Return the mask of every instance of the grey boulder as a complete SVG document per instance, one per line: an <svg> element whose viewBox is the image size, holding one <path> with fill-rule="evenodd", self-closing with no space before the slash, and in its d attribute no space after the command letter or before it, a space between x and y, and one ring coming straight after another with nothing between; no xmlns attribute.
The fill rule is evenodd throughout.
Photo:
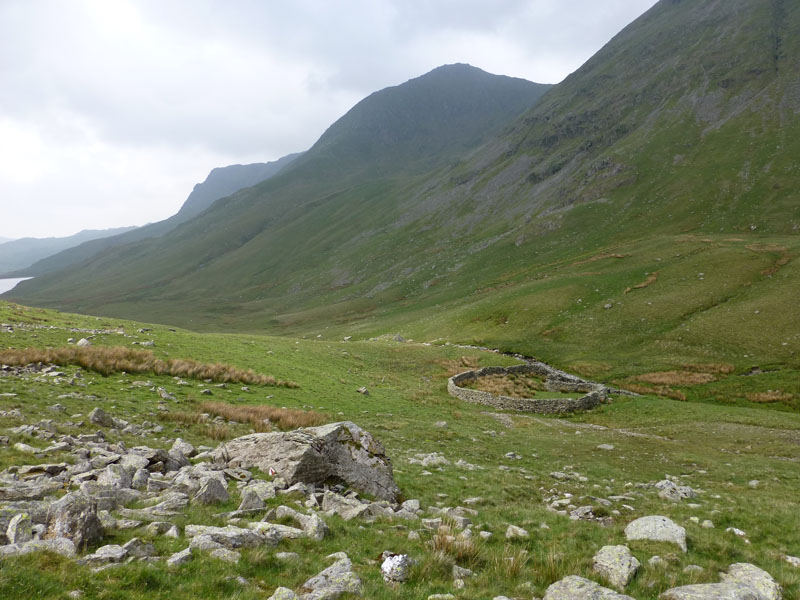
<svg viewBox="0 0 800 600"><path fill-rule="evenodd" d="M727 573L720 573L722 581L717 583L689 585L668 590L660 595L660 600L782 600L782 591L780 586L769 573L749 563L737 563L730 566Z"/></svg>
<svg viewBox="0 0 800 600"><path fill-rule="evenodd" d="M96 543L102 539L104 531L97 513L97 504L79 492L72 492L51 504L48 516L48 522L45 538L65 538L71 540L77 548L82 550L88 545Z"/></svg>
<svg viewBox="0 0 800 600"><path fill-rule="evenodd" d="M360 595L362 591L362 582L353 570L351 560L344 555L333 564L305 582L302 587L309 591L301 596L302 600L333 600L346 593Z"/></svg>
<svg viewBox="0 0 800 600"><path fill-rule="evenodd" d="M544 598L544 600L635 600L629 596L624 595L610 589L601 586L593 581L573 575L554 583L547 588Z"/></svg>
<svg viewBox="0 0 800 600"><path fill-rule="evenodd" d="M626 546L622 545L610 546L603 546L593 557L593 570L602 576L614 587L623 590L633 577L640 566L640 562L634 557Z"/></svg>
<svg viewBox="0 0 800 600"><path fill-rule="evenodd" d="M625 529L625 533L627 541L645 540L665 542L677 544L685 553L687 551L686 538L686 533L684 528L678 525L668 518L663 516L646 516L635 520L628 524Z"/></svg>
<svg viewBox="0 0 800 600"><path fill-rule="evenodd" d="M395 503L400 492L393 478L392 466L383 446L370 434L351 422L340 422L317 427L300 429L289 432L257 433L244 436L223 444L212 454L216 463L225 463L228 467L257 468L267 473L271 468L291 485L300 482L311 484L320 484L330 481L342 481L355 489Z"/></svg>

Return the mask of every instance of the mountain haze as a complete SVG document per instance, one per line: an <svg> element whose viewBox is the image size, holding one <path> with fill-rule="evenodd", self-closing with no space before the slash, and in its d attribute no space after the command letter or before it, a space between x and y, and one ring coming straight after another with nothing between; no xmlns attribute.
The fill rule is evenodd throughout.
<svg viewBox="0 0 800 600"><path fill-rule="evenodd" d="M159 237L168 233L181 223L187 221L203 212L215 201L239 190L253 185L272 177L303 153L294 153L272 162L243 165L233 165L213 169L204 182L195 185L189 196L176 214L164 220L115 235L77 245L63 251L52 252L34 263L29 261L24 269L19 270L17 274L25 276L37 276L61 270L79 263L111 248L133 243L149 238Z"/></svg>
<svg viewBox="0 0 800 600"><path fill-rule="evenodd" d="M28 237L0 242L0 274L13 272L21 270L46 257L89 241L111 237L136 229L135 227L123 227L103 230L84 230L71 236L62 237L36 238Z"/></svg>
<svg viewBox="0 0 800 600"><path fill-rule="evenodd" d="M225 198L169 235L92 259L76 268L21 284L13 295L24 302L73 310L179 323L195 328L374 334L393 329L420 337L441 336L535 353L554 360L597 359L599 350L619 343L617 356L632 365L644 351L668 362L687 355L739 358L758 348L763 360L790 361L800 349L799 316L793 292L800 280L793 258L799 251L800 214L795 157L800 155L800 41L791 32L800 30L800 4L774 0L663 0L621 32L582 67L537 100L535 94L511 106L512 83L461 65L444 67L408 83L372 94L331 127L310 151L277 176ZM751 316L769 312L773 328L787 334L778 341Z"/></svg>

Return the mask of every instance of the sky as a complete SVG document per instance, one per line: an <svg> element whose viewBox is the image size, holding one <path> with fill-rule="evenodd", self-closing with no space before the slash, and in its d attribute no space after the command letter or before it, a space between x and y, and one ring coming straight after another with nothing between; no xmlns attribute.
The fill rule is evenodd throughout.
<svg viewBox="0 0 800 600"><path fill-rule="evenodd" d="M575 70L625 26L656 3L651 0L288 0L0 0L0 238L67 236L82 230L138 225L161 220L176 213L196 183L202 182L213 167L269 161L309 148L332 123L369 93L423 74L442 64L466 62L492 73L519 77L542 83L556 83Z"/></svg>

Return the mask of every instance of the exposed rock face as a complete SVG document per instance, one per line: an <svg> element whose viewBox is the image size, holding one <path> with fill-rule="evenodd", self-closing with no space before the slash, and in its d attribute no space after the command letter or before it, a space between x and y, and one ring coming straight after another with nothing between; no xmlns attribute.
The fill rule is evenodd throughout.
<svg viewBox="0 0 800 600"><path fill-rule="evenodd" d="M781 587L772 577L769 573L749 563L737 563L730 566L727 574L721 573L722 583L717 583L690 585L671 589L661 594L660 599L665 600L782 600L782 594Z"/></svg>
<svg viewBox="0 0 800 600"><path fill-rule="evenodd" d="M48 517L48 525L46 537L51 538L65 538L71 540L77 548L82 549L89 545L100 541L103 536L103 528L97 513L97 505L79 492L71 492L51 505Z"/></svg>
<svg viewBox="0 0 800 600"><path fill-rule="evenodd" d="M616 546L605 546L600 549L594 557L593 570L607 579L611 585L619 589L623 589L631 580L640 566L640 562L634 557L626 546L622 545Z"/></svg>
<svg viewBox="0 0 800 600"><path fill-rule="evenodd" d="M291 485L298 482L320 484L329 480L339 480L358 490L392 502L396 501L399 490L393 479L391 461L385 454L383 446L367 432L351 422L342 422L311 428L305 428L290 432L258 433L237 438L220 446L214 453L214 461L226 463L229 467L258 468L267 473L271 468Z"/></svg>
<svg viewBox="0 0 800 600"><path fill-rule="evenodd" d="M549 586L545 593L544 600L635 600L629 596L618 593L610 589L603 587L596 583L587 579L576 576L569 576Z"/></svg>
<svg viewBox="0 0 800 600"><path fill-rule="evenodd" d="M647 516L635 520L628 524L625 530L626 539L630 541L637 540L648 540L675 543L685 552L687 551L686 538L686 533L684 528L678 525L668 518L661 516Z"/></svg>

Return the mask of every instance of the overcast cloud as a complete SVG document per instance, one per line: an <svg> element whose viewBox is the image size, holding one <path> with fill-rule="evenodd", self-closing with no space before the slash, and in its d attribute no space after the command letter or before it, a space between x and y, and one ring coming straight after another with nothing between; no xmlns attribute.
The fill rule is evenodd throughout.
<svg viewBox="0 0 800 600"><path fill-rule="evenodd" d="M175 213L193 187L214 167L237 163L264 162L310 147L330 124L370 92L411 79L445 63L466 62L490 72L555 84L577 68L628 23L655 4L655 0L298 0L283 2L263 0L0 0L0 237L65 236L86 228L98 229L155 222Z"/></svg>

